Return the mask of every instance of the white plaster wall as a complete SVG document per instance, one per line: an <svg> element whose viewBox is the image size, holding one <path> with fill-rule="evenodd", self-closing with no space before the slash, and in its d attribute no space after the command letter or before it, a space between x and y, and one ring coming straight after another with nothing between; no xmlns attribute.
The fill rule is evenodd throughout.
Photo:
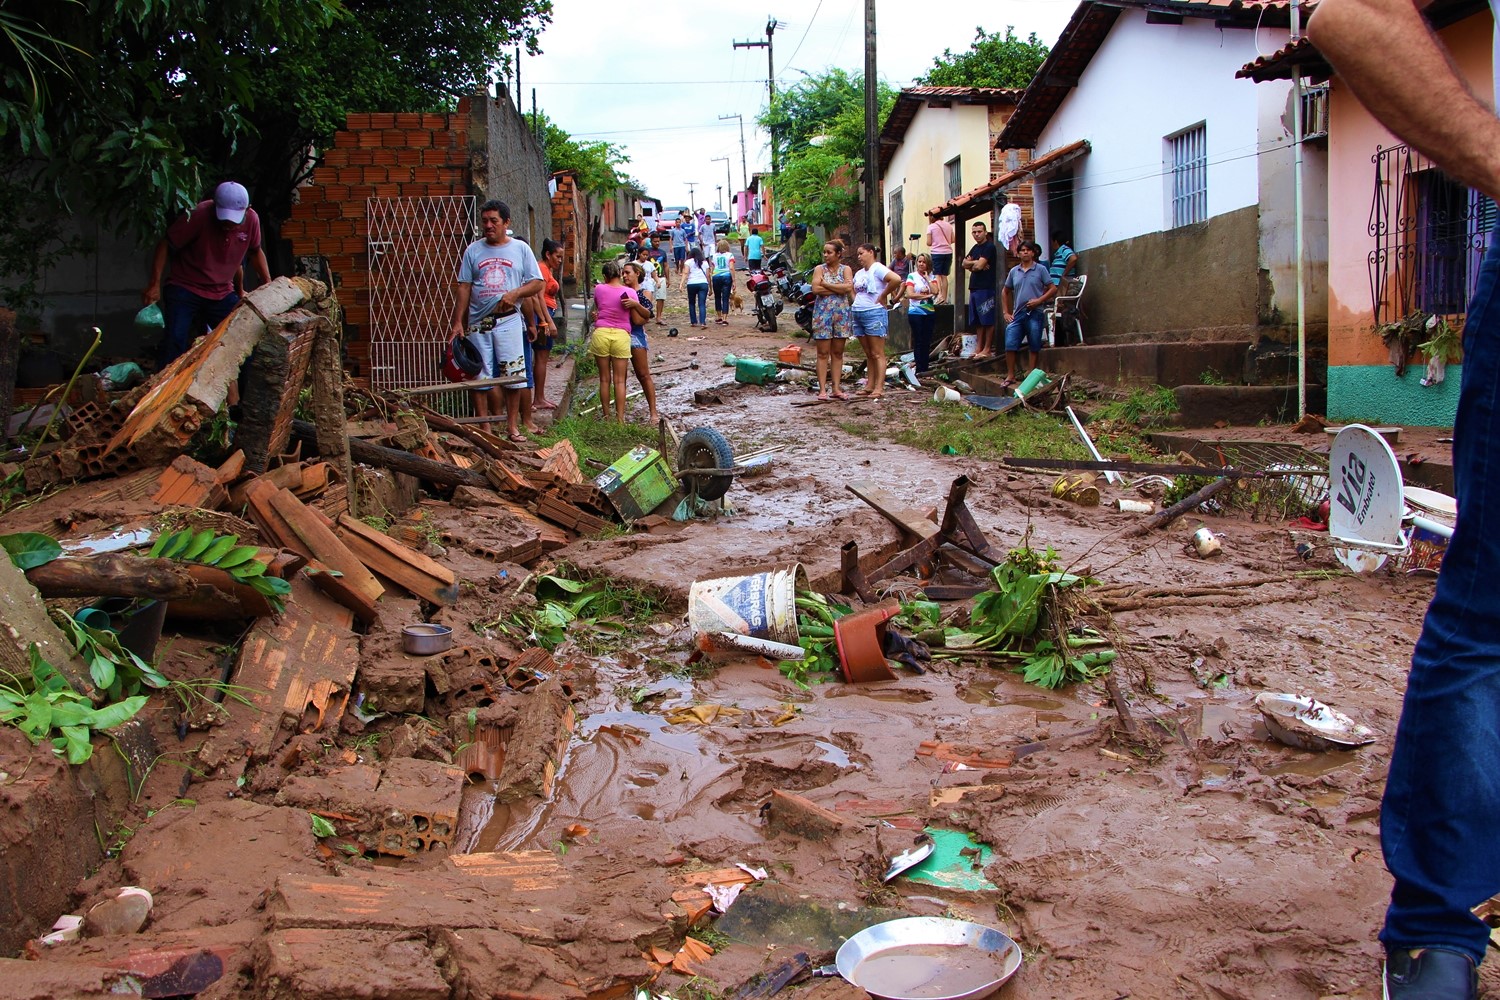
<svg viewBox="0 0 1500 1000"><path fill-rule="evenodd" d="M1241 66L1286 44L1287 30L1218 28L1205 19L1189 18L1181 25L1150 25L1143 11L1125 11L1037 141L1036 156L1080 139L1090 140L1092 152L1076 161L1074 246L1082 250L1170 228L1170 183L1165 169L1166 137L1205 122L1208 151L1208 212L1211 217L1256 204L1261 198L1260 167L1262 107L1284 102L1289 83L1256 84L1233 76ZM1037 232L1046 233L1045 185L1037 185Z"/></svg>
<svg viewBox="0 0 1500 1000"><path fill-rule="evenodd" d="M1270 307L1279 312L1284 323L1296 321L1296 264L1297 260L1295 170L1296 148L1292 141L1291 85L1259 85L1264 95L1259 105L1262 152L1258 158L1260 193L1260 264L1270 277ZM1326 146L1315 142L1302 146L1302 250L1305 317L1310 324L1325 325L1328 313L1328 159Z"/></svg>
<svg viewBox="0 0 1500 1000"><path fill-rule="evenodd" d="M899 187L902 191L904 211L901 233L925 233L928 222L924 212L945 202L949 198L944 183L944 164L956 155L961 157L961 193L987 183L990 178L988 107L981 105L956 105L949 108L921 107L913 118L901 146L894 153L883 179L883 216L886 220L885 232L889 232L890 195ZM919 247L925 251L925 243L919 242Z"/></svg>

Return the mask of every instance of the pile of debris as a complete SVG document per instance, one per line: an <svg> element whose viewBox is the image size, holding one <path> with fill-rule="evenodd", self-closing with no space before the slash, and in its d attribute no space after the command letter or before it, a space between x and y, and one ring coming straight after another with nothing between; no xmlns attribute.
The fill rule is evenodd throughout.
<svg viewBox="0 0 1500 1000"><path fill-rule="evenodd" d="M64 920L45 945L32 944L100 862L105 840L78 831L50 846L0 830L0 878L29 887L4 906L4 953L26 947L39 962L0 961L19 995L187 995L225 976L259 996L350 997L374 982L405 983L411 996L491 995L500 990L559 996L608 991L651 972L641 953L677 943L692 920L670 897L682 887L615 870L607 860L562 867L551 853L471 854L484 820L465 811L465 787L477 779L502 803L547 798L575 724L571 687L549 653L477 627L475 604L489 617L519 595L514 579L581 534L595 534L621 519L609 496L584 477L568 441L532 452L413 400L345 385L331 293L317 281L281 278L253 292L230 318L147 384L73 408L48 440L6 470L40 501L13 504L3 531L54 538L61 555L28 568L0 560L8 637L0 643L0 668L26 679L39 658L96 708L118 702L118 687L70 637L89 613L149 662L165 621L175 623L170 688L125 724L106 728L121 754L97 754L75 773L37 737L29 748L9 726L0 731L0 786L25 831L43 829L63 799L99 793L105 830L136 805L207 794L215 822L286 825L267 810L298 810L309 864L266 887L265 920L248 904L236 931L190 927L162 912L185 901L153 884L155 915L139 935L79 937L89 923ZM619 903L608 912L570 912L567 879L615 879ZM403 644L412 623L431 623L457 643L431 655L410 655ZM161 837L132 857L127 876L146 884ZM200 462L234 406L237 421L218 458ZM526 926L537 892L554 904L543 929ZM113 885L85 889L79 913L123 891ZM372 868L375 858L421 860L419 873ZM401 945L413 932L430 938L418 956ZM342 861L340 878L318 871L317 858ZM379 756L343 748L368 736ZM155 767L167 755L183 765L181 773ZM461 590L472 598L467 617L455 609Z"/></svg>

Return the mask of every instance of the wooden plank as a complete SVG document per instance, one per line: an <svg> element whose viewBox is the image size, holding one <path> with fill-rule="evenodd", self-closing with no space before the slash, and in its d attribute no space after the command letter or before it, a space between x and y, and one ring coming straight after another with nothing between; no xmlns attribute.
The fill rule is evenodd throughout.
<svg viewBox="0 0 1500 1000"><path fill-rule="evenodd" d="M281 547L295 551L310 559L316 558L314 553L301 539L286 520L271 504L271 499L277 492L276 486L258 476L246 485L244 492L248 515L269 538Z"/></svg>
<svg viewBox="0 0 1500 1000"><path fill-rule="evenodd" d="M323 522L320 516L303 504L290 491L280 490L269 497L272 509L286 520L295 534L311 551L311 556L343 574L347 584L371 603L379 598L384 589L362 562Z"/></svg>
<svg viewBox="0 0 1500 1000"><path fill-rule="evenodd" d="M343 515L338 520L337 535L367 566L417 596L441 605L450 605L456 602L458 594L456 576L452 571L412 548L408 547L348 515Z"/></svg>
<svg viewBox="0 0 1500 1000"><path fill-rule="evenodd" d="M848 490L904 531L914 536L919 540L925 540L938 533L940 527L921 512L907 506L897 497L870 481L857 481L845 485Z"/></svg>

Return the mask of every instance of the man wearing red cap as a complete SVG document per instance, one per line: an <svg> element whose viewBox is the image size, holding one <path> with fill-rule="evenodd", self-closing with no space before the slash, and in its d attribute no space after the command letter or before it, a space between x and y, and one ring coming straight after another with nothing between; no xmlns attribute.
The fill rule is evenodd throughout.
<svg viewBox="0 0 1500 1000"><path fill-rule="evenodd" d="M257 214L249 206L249 194L243 185L228 180L217 187L213 199L204 201L169 225L165 237L156 245L147 286L142 291L143 305L161 300L166 324L158 362L163 368L186 350L192 340L221 322L238 304L243 283L243 266L247 258L262 283L270 282L269 266L261 244L261 232ZM163 289L163 275L169 261L171 266Z"/></svg>

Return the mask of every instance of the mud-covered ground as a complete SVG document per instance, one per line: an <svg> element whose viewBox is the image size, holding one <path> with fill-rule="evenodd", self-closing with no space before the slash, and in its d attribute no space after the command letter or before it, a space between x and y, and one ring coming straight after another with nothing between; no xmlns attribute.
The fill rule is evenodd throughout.
<svg viewBox="0 0 1500 1000"><path fill-rule="evenodd" d="M743 454L777 445L769 473L737 481L726 498L733 514L658 532L574 543L551 558L662 595L667 611L604 656L571 639L553 653L578 715L550 799L488 803L483 782L468 791L460 843L477 851L550 851L564 870L633 872L663 889L688 871L745 864L767 872L704 937L718 948L693 977L667 970L652 989L678 997L726 996L797 952L836 946L848 911L872 906L914 915L950 914L1002 929L1022 946L1025 963L1001 995L1013 998L1378 998L1378 928L1389 885L1378 849L1378 806L1408 660L1432 586L1431 578L1342 573L1325 546L1300 559L1284 523L1241 513L1188 518L1145 538L1123 537L1140 517L1115 510L1114 500L1139 494L1100 482L1104 503L1085 507L1052 497L1050 475L884 442L933 404L930 392L889 391L883 401L792 406L812 396L798 385L721 387L719 404L695 405L693 392L731 382L724 354L772 356L791 336L755 333L751 318L736 313L729 328L689 331L674 287L670 337L651 327L662 413L680 429L714 426ZM713 652L700 661L683 611L692 581L801 561L815 580L836 578L841 544L854 539L865 553L894 552L899 534L845 487L871 480L917 511L941 510L951 482L969 476L968 507L995 549L1053 546L1062 564L1094 575L1104 607L1091 618L1121 652L1114 671L1132 717L1127 728L1103 682L1044 692L1000 666L939 661L927 672L869 685L824 683L803 691L758 657ZM266 930L265 892L291 876L366 878L371 864L318 852L304 813L223 780L199 781L174 805L177 774L141 798L155 810L79 896L119 883L141 883L157 894L150 932L164 948L174 932L213 932L246 948ZM1271 741L1251 700L1262 691L1311 694L1377 731L1381 739L1357 752L1307 753ZM878 873L923 825L970 832L992 852L961 890L900 878L881 886ZM445 558L472 585L439 619L464 629L503 614L525 569L492 565L456 543ZM820 838L773 832L764 808L773 791L793 792L833 812L843 824ZM533 913L587 914L625 905L615 880L582 878L532 901ZM918 752L925 740L951 744L957 755L988 756L1049 740L1008 767L967 768ZM202 996L267 996L264 953L255 972L246 961ZM624 974L616 951L572 940L573 964L601 977ZM481 538L500 516L492 510L442 512L449 537ZM790 996L854 999L861 991L836 979L789 985ZM378 763L386 742L345 739L342 759L318 764ZM365 639L361 664L402 658L388 630ZM1202 522L1221 536L1223 553L1199 560L1186 543ZM389 982L360 995L401 998L450 995ZM353 946L345 969L390 967L393 944L378 960ZM708 723L667 721L684 706L721 706ZM174 658L211 657L209 638L174 645ZM1438 460L1445 452L1430 434L1411 444ZM502 655L515 652L512 639L472 640ZM435 856L403 864L425 872L446 863ZM69 947L105 955L109 938ZM435 948L431 932L401 947ZM1240 438L1290 436L1245 428ZM1500 995L1488 966L1485 995ZM1297 440L1326 450L1324 435Z"/></svg>

